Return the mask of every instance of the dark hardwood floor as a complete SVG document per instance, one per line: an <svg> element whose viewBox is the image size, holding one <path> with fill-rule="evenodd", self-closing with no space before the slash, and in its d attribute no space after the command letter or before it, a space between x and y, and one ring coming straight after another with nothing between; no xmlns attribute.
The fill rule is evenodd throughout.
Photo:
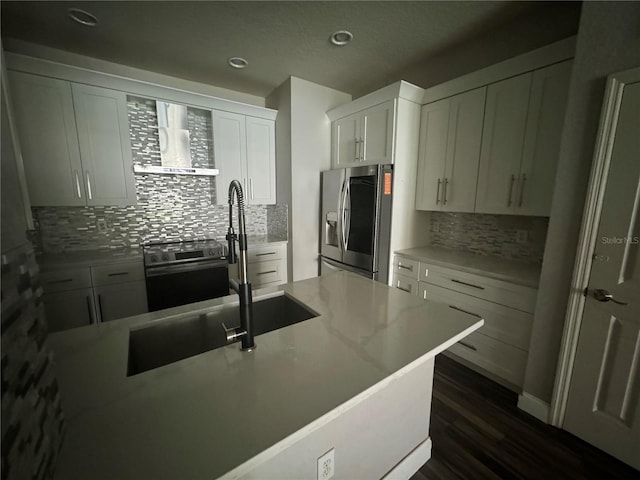
<svg viewBox="0 0 640 480"><path fill-rule="evenodd" d="M640 473L565 431L547 425L517 408L517 394L440 354L436 359L431 422L431 436L433 443L432 457L410 480L489 479L541 479L545 480L568 479L640 479Z"/></svg>

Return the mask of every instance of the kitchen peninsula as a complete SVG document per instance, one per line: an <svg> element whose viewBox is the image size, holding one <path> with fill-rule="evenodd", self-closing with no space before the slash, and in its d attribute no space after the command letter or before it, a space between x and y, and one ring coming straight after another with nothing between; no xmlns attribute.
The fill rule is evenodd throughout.
<svg viewBox="0 0 640 480"><path fill-rule="evenodd" d="M335 478L409 478L431 455L429 424L434 356L481 326L484 321L436 303L426 302L393 288L344 272L255 291L253 300L286 294L319 314L315 317L256 337L257 350L243 354L236 343L135 375L127 376L130 330L182 316L192 316L235 304L237 297L225 297L54 334L48 340L54 351L56 370L67 428L55 478L122 479L317 478L318 458L333 448Z"/></svg>

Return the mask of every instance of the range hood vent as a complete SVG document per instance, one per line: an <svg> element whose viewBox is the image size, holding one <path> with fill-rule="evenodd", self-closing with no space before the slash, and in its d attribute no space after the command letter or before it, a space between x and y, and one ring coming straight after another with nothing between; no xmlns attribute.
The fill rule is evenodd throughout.
<svg viewBox="0 0 640 480"><path fill-rule="evenodd" d="M187 106L160 101L156 101L161 160L161 166L153 165L134 165L134 172L139 173L198 175L214 176L219 174L219 169L197 168L192 166L187 115Z"/></svg>

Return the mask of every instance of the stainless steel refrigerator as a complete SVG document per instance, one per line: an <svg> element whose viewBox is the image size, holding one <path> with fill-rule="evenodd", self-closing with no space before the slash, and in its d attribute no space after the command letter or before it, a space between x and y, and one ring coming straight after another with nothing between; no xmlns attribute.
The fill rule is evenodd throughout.
<svg viewBox="0 0 640 480"><path fill-rule="evenodd" d="M321 275L337 270L348 270L384 283L388 282L390 232L392 203L393 165L375 165L325 171L321 173L322 198L321 203L321 234L320 271Z"/></svg>

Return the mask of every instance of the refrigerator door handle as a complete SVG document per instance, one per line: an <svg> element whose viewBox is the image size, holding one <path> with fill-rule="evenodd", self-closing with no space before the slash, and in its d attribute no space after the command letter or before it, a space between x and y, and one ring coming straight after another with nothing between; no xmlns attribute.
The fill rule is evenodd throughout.
<svg viewBox="0 0 640 480"><path fill-rule="evenodd" d="M351 195L349 183L348 179L346 180L345 197L344 203L345 219L345 225L343 226L344 240L344 251L348 250L348 246L350 234L351 205Z"/></svg>
<svg viewBox="0 0 640 480"><path fill-rule="evenodd" d="M346 235L346 229L347 215L346 202L348 186L348 177L344 182L342 186L340 200L340 215L339 213L340 227L339 236L341 244L341 250L342 252L346 251L347 240Z"/></svg>

